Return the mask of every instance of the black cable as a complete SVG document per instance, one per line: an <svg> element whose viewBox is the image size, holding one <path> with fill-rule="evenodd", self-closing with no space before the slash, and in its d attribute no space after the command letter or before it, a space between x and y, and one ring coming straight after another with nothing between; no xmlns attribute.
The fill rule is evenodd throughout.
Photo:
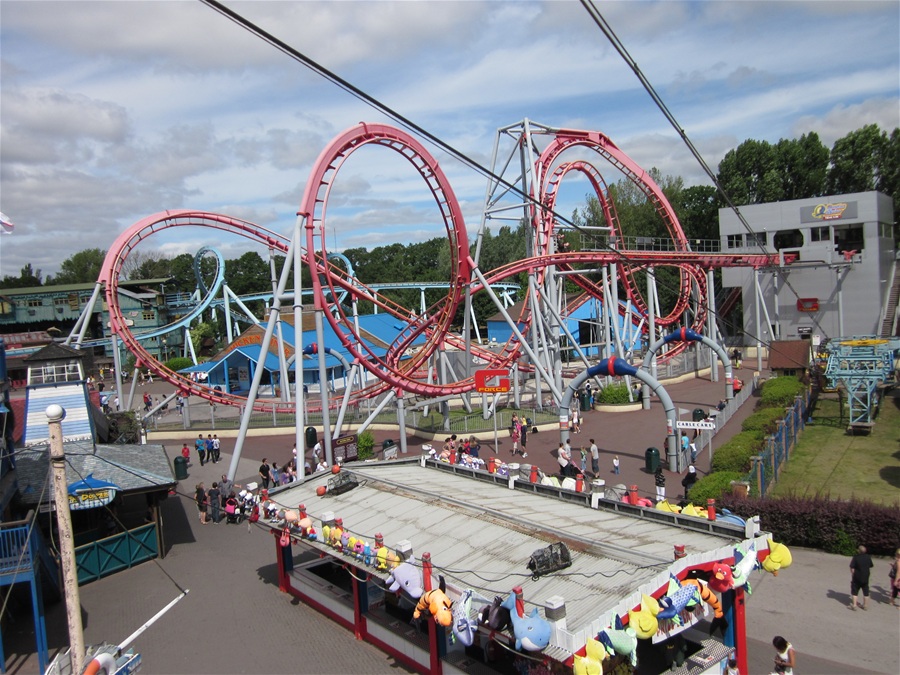
<svg viewBox="0 0 900 675"><path fill-rule="evenodd" d="M507 181L465 154L331 71L320 64L263 29L237 12L227 7L216 0L199 0L233 22L334 84L340 88L393 120L408 130L421 136L481 175L501 185L514 194L543 212L548 212L558 221L569 227L586 235L591 236L583 228L561 214L549 209L536 198L524 192L517 186ZM630 262L628 254L607 244L601 244L600 249L612 253L621 261ZM761 339L744 329L744 333L759 342L768 346L769 342ZM789 282L785 278L786 285L799 297ZM749 227L742 215L738 214L748 229ZM709 311L713 316L717 317L717 312Z"/></svg>
<svg viewBox="0 0 900 675"><path fill-rule="evenodd" d="M592 0L579 0L594 22L598 26L647 91L651 98L678 134L714 185L720 195L727 205L735 214L748 234L756 234L738 207L734 203L704 159L644 74L607 22ZM799 300L799 295L785 274L781 277L795 297ZM756 243L764 255L772 255L767 249L766 245L757 240ZM828 335L814 315L811 319L827 339ZM756 282L754 278L754 292Z"/></svg>

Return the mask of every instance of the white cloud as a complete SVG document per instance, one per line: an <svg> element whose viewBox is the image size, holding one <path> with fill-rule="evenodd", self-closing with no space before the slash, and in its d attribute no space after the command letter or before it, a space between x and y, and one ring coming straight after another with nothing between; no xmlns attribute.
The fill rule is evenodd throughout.
<svg viewBox="0 0 900 675"><path fill-rule="evenodd" d="M14 236L4 237L0 274L14 274L28 261L52 274L66 257L83 248L108 246L113 237L140 218L167 209L184 207L223 212L283 232L290 231L314 160L339 132L357 123L389 121L381 114L199 2L112 2L3 0L0 30L0 207L18 224ZM635 77L578 2L450 1L421 2L227 2L228 6L481 164L488 167L498 128L528 118L544 124L602 131L641 166L684 177L686 185L708 182L704 173ZM598 8L713 169L728 150L750 137L772 142L815 130L826 144L870 122L889 130L898 124L898 14L894 2L662 2L603 2ZM356 152L342 169L329 198L328 222L342 247L425 240L444 231L431 194L414 170L392 152ZM486 178L422 139L447 174L472 233L480 221ZM163 236L160 250L184 252L211 241L236 253L248 242L217 239L217 234L180 232ZM587 186L574 180L560 208L568 218ZM610 182L618 178L612 167L597 165Z"/></svg>

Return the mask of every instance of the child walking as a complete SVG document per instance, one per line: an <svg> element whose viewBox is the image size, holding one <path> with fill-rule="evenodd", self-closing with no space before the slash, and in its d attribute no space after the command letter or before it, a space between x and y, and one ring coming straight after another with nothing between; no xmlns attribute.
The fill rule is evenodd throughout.
<svg viewBox="0 0 900 675"><path fill-rule="evenodd" d="M616 455L613 459L613 473L617 475L620 473L620 464L618 456Z"/></svg>

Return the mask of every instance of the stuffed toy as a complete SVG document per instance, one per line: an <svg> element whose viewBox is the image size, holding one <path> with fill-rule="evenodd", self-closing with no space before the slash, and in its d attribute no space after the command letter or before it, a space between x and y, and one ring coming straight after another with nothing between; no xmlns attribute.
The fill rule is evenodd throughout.
<svg viewBox="0 0 900 675"><path fill-rule="evenodd" d="M718 593L723 593L735 586L734 579L734 575L732 567L724 563L718 562L712 566L712 574L708 582L708 587Z"/></svg>
<svg viewBox="0 0 900 675"><path fill-rule="evenodd" d="M415 556L400 564L393 569L386 582L390 591L395 592L403 590L413 599L419 599L424 592L422 573L421 569L415 565Z"/></svg>
<svg viewBox="0 0 900 675"><path fill-rule="evenodd" d="M769 554L762 563L763 569L777 576L779 570L788 567L792 564L792 556L788 548L784 544L776 543L769 538Z"/></svg>
<svg viewBox="0 0 900 675"><path fill-rule="evenodd" d="M646 639L650 638L658 632L658 621L657 616L660 610L658 602L651 596L644 594L642 596L641 609L629 611L629 625L634 631L636 636L642 639Z"/></svg>
<svg viewBox="0 0 900 675"><path fill-rule="evenodd" d="M636 652L638 643L635 631L630 627L626 628L619 617L617 615L615 621L615 626L605 629L598 634L598 639L604 646L607 652L610 656L617 655L628 655L632 666L636 666L637 662L637 657Z"/></svg>
<svg viewBox="0 0 900 675"><path fill-rule="evenodd" d="M681 612L685 610L689 604L697 604L700 600L697 588L692 584L688 584L682 585L675 576L671 576L669 582L667 591L667 595L660 599L659 603L661 608L657 616L658 619L672 619L675 625L682 626Z"/></svg>
<svg viewBox="0 0 900 675"><path fill-rule="evenodd" d="M683 582L685 585L690 584L695 585L699 592L699 597L711 607L714 609L714 619L711 623L710 630L710 635L714 634L717 630L723 635L728 626L728 622L724 617L722 606L718 598L713 591L709 589L705 583L698 579L690 578ZM699 599L696 603L689 603L689 608L699 603Z"/></svg>
<svg viewBox="0 0 900 675"><path fill-rule="evenodd" d="M509 611L503 606L502 598L496 595L491 605L483 606L478 613L479 621L483 624L488 626L491 630L498 631L504 630L511 626L510 615Z"/></svg>
<svg viewBox="0 0 900 675"><path fill-rule="evenodd" d="M471 608L473 591L469 589L462 593L461 598L453 605L453 616L452 633L454 637L467 647L472 645L474 641L474 635L477 630L477 620L471 618Z"/></svg>
<svg viewBox="0 0 900 675"><path fill-rule="evenodd" d="M419 619L423 610L427 609L434 619L437 624L448 628L453 622L452 603L445 592L446 587L444 578L441 575L438 589L435 589L422 593L413 613L413 619Z"/></svg>
<svg viewBox="0 0 900 675"><path fill-rule="evenodd" d="M586 653L586 657L574 656L573 669L574 675L602 675L603 671L602 662L606 655L604 647L600 642L593 638L588 638L585 647Z"/></svg>
<svg viewBox="0 0 900 675"><path fill-rule="evenodd" d="M537 607L533 609L530 615L520 617L515 609L516 603L516 594L512 593L503 601L502 606L508 610L512 624L513 635L515 639L515 648L519 650L524 649L528 651L541 651L549 644L551 633L551 627L548 621L539 616Z"/></svg>
<svg viewBox="0 0 900 675"><path fill-rule="evenodd" d="M746 551L739 545L735 547L735 564L733 568L733 587L736 588L743 586L748 594L752 592L749 583L749 577L751 572L759 568L759 564L755 547L755 543L751 542Z"/></svg>
<svg viewBox="0 0 900 675"><path fill-rule="evenodd" d="M388 567L388 562L387 557L388 551L387 547L382 546L378 550L376 556L376 569L382 571L387 571Z"/></svg>

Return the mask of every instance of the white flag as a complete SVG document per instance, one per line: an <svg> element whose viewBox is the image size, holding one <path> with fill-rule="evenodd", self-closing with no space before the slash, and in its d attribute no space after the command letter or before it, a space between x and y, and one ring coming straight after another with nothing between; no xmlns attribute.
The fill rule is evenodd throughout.
<svg viewBox="0 0 900 675"><path fill-rule="evenodd" d="M0 211L0 233L7 234L11 234L15 227L11 220L4 214Z"/></svg>

